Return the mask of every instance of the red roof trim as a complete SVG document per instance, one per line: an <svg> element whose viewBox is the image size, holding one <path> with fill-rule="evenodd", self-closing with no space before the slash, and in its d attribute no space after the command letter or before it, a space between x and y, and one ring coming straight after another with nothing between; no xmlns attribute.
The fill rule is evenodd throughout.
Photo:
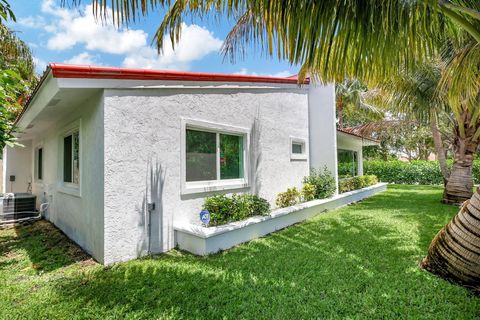
<svg viewBox="0 0 480 320"><path fill-rule="evenodd" d="M54 78L60 78L97 79L145 80L158 80L181 81L200 81L223 82L240 82L271 83L298 84L298 80L296 76L287 78L262 76L252 76L244 75L186 72L139 69L112 67L106 67L82 65L75 65L52 63L50 66ZM306 78L303 84L308 84L310 79Z"/></svg>

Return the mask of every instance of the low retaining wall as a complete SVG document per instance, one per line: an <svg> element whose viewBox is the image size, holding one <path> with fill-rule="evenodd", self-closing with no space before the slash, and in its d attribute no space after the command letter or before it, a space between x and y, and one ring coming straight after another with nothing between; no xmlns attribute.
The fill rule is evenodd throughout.
<svg viewBox="0 0 480 320"><path fill-rule="evenodd" d="M208 255L260 237L302 221L326 211L341 207L351 203L359 201L375 194L386 190L387 183L378 183L378 184L365 188L344 193L331 198L311 201L293 206L272 211L270 215L266 216L253 217L245 220L214 227L207 227L191 224L174 224L175 236L175 243L180 249L185 250L197 255Z"/></svg>

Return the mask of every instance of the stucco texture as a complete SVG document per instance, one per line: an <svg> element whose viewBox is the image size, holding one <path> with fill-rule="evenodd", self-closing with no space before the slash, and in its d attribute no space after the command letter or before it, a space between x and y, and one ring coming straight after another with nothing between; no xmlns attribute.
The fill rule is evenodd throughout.
<svg viewBox="0 0 480 320"><path fill-rule="evenodd" d="M248 188L232 190L236 192L254 192L265 198L273 204L277 193L294 186L301 187L301 180L309 171L309 160L294 161L290 159L290 137L308 139L309 124L308 117L308 90L291 86L291 88L261 89L224 89L218 88L184 89L166 89L104 90L104 131L105 185L104 189L105 257L106 263L134 258L149 252L159 252L171 249L174 245L172 221L197 222L206 193L181 195L181 130L182 118L205 121L250 129L250 180ZM155 202L155 209L149 214L147 207L148 202Z"/></svg>

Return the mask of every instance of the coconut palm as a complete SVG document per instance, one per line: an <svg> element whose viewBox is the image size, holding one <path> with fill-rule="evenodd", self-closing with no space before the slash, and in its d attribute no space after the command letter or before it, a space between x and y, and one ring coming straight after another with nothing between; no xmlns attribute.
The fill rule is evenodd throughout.
<svg viewBox="0 0 480 320"><path fill-rule="evenodd" d="M445 203L455 203L462 202L468 199L472 196L473 181L471 173L473 162L470 163L470 175L466 176L463 174L463 170L458 170L458 163L454 160L452 173L448 167L442 134L439 128L438 121L439 114L450 116L452 110L446 101L445 97L438 88L444 66L444 63L438 59L433 61L417 65L414 74L404 73L390 81L383 83L380 91L383 92L376 97L392 112L403 118L429 124L436 151L437 156L445 184L445 189L443 198ZM459 134L458 129L459 125L454 117L449 117L455 129L452 134L455 159L460 159L462 150L456 147L462 138ZM453 186L457 186L460 180L462 189Z"/></svg>
<svg viewBox="0 0 480 320"><path fill-rule="evenodd" d="M346 78L358 78L362 81L386 81L403 70L414 71L415 65L428 60L439 47L437 35L451 32L453 39L450 49L445 52L448 61L442 74L439 89L446 93L458 124L458 134L461 138L457 144L459 158L455 160L459 168L452 168L468 176L467 168L480 135L479 117L480 59L480 2L476 0L384 0L352 0L338 1L334 0L310 1L288 0L278 1L248 0L225 1L153 0L94 0L94 11L100 16L107 17L107 8L109 4L117 24L127 23L158 8L167 6L168 10L154 38L158 49L162 51L166 32L174 45L180 39L183 20L188 16L201 18L211 15L218 17L225 16L236 21L223 46L223 52L233 58L245 54L250 44L280 58L302 66L301 77L308 73L315 79L339 82ZM479 286L480 262L480 225L478 200L475 195L470 202L471 206L466 206L433 241L424 265L428 269L470 285Z"/></svg>
<svg viewBox="0 0 480 320"><path fill-rule="evenodd" d="M352 111L351 109L362 110L371 113L379 113L378 109L372 105L368 104L366 101L370 94L366 86L357 79L347 79L339 83L337 83L335 87L336 95L337 110L338 120L338 124L339 128L343 128L344 112Z"/></svg>

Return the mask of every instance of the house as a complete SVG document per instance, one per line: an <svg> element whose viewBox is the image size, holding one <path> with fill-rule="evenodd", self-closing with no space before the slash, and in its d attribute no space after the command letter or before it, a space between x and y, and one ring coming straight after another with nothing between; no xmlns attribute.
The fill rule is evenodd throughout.
<svg viewBox="0 0 480 320"><path fill-rule="evenodd" d="M380 144L377 140L359 134L348 128L337 128L337 158L338 168L337 170L339 178L346 176L359 176L363 175L363 147L368 146L375 146Z"/></svg>
<svg viewBox="0 0 480 320"><path fill-rule="evenodd" d="M299 87L296 78L285 78L180 72L57 64L51 64L18 119L18 138L23 147L4 148L4 191L9 192L31 192L37 196L38 203L49 202L46 217L100 262L106 264L132 259L148 253L164 252L175 246L175 224L196 223L205 197L220 192L254 192L273 203L277 194L293 186L300 187L302 178L313 168L327 167L337 178L337 141L342 144L342 149L356 151L355 163L361 175L361 138L341 131L336 134L335 117L335 94L333 85L317 86L306 81Z"/></svg>

